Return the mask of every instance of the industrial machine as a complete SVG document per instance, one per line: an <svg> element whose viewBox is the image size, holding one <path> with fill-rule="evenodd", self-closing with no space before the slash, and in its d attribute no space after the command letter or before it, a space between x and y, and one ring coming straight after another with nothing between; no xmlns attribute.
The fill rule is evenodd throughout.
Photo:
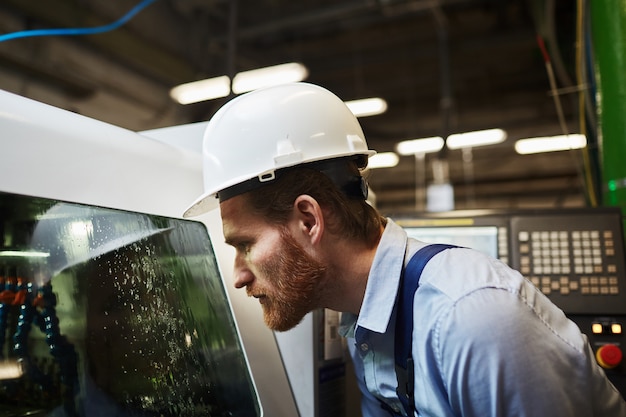
<svg viewBox="0 0 626 417"><path fill-rule="evenodd" d="M338 312L326 309L320 309L306 315L303 321L293 329L287 332L276 333L276 337L286 368L287 373L292 384L296 400L302 417L343 417L351 415L350 412L360 412L360 403L357 399L349 401L349 390L358 390L355 379L349 368L349 361L343 339L337 333L340 317Z"/></svg>
<svg viewBox="0 0 626 417"><path fill-rule="evenodd" d="M481 250L492 256L501 260L520 272L557 305L587 336L596 354L596 358L618 390L626 397L626 363L623 359L623 352L626 347L626 274L622 213L618 207L599 208L515 210L479 210L424 213L392 216L412 237L431 243L449 243Z"/></svg>
<svg viewBox="0 0 626 417"><path fill-rule="evenodd" d="M299 416L298 410L274 334L264 325L259 304L247 299L244 291L235 291L229 275L233 255L223 242L218 212L193 220L181 219L182 212L202 191L200 158L197 153L133 132L5 92L0 92L0 153L3 157L0 173L0 416L41 415L59 416L132 415Z"/></svg>

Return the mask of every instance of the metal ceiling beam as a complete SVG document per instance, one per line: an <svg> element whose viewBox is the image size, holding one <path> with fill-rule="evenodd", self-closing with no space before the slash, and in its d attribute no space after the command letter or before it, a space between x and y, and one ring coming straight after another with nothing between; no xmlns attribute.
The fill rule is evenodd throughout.
<svg viewBox="0 0 626 417"><path fill-rule="evenodd" d="M394 16L425 12L435 7L473 2L470 0L411 0L407 1L379 0L360 0L325 8L318 8L295 15L289 16L266 23L254 26L240 28L238 36L242 40L254 39L261 36L287 30L292 30L340 21L371 11L381 10L379 20L386 20Z"/></svg>
<svg viewBox="0 0 626 417"><path fill-rule="evenodd" d="M27 77L36 80L54 88L63 94L74 99L84 99L94 94L96 90L96 86L78 78L60 74L55 70L43 65L36 66L17 57L11 57L5 54L0 54L0 66L3 70L10 71L21 77Z"/></svg>

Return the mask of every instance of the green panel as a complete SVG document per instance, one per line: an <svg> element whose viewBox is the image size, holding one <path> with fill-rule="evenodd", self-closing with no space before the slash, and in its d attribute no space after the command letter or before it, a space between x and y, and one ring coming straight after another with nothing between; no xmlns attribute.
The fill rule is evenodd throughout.
<svg viewBox="0 0 626 417"><path fill-rule="evenodd" d="M626 0L602 0L589 2L591 9L591 22L595 63L595 70L598 88L598 113L600 124L599 128L602 162L603 188L603 203L606 205L626 207L626 62Z"/></svg>

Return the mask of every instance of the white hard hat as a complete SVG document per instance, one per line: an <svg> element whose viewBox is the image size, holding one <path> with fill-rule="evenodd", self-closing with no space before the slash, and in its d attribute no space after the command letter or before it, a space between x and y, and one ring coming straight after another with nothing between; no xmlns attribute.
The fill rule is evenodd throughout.
<svg viewBox="0 0 626 417"><path fill-rule="evenodd" d="M203 146L203 171L204 193L184 213L184 217L197 216L218 206L217 194L226 189L252 180L257 184L273 180L277 170L298 165L342 157L362 155L364 168L368 157L376 153L369 150L362 130L356 118L342 100L324 88L306 83L291 83L254 91L235 98L222 107L210 120L204 133Z"/></svg>

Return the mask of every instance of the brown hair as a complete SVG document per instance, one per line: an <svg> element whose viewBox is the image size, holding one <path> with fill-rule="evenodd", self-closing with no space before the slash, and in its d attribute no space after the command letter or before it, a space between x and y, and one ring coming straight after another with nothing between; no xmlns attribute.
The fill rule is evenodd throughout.
<svg viewBox="0 0 626 417"><path fill-rule="evenodd" d="M386 219L382 216L369 204L363 199L348 197L323 173L313 168L307 167L289 169L283 173L275 180L264 186L246 193L246 199L254 211L272 223L283 224L287 221L292 211L294 202L297 197L304 194L311 196L319 203L323 210L327 226L331 232L345 238L365 242L369 247L373 247L379 239L381 225L386 224ZM360 175L357 166L353 165L354 175Z"/></svg>

